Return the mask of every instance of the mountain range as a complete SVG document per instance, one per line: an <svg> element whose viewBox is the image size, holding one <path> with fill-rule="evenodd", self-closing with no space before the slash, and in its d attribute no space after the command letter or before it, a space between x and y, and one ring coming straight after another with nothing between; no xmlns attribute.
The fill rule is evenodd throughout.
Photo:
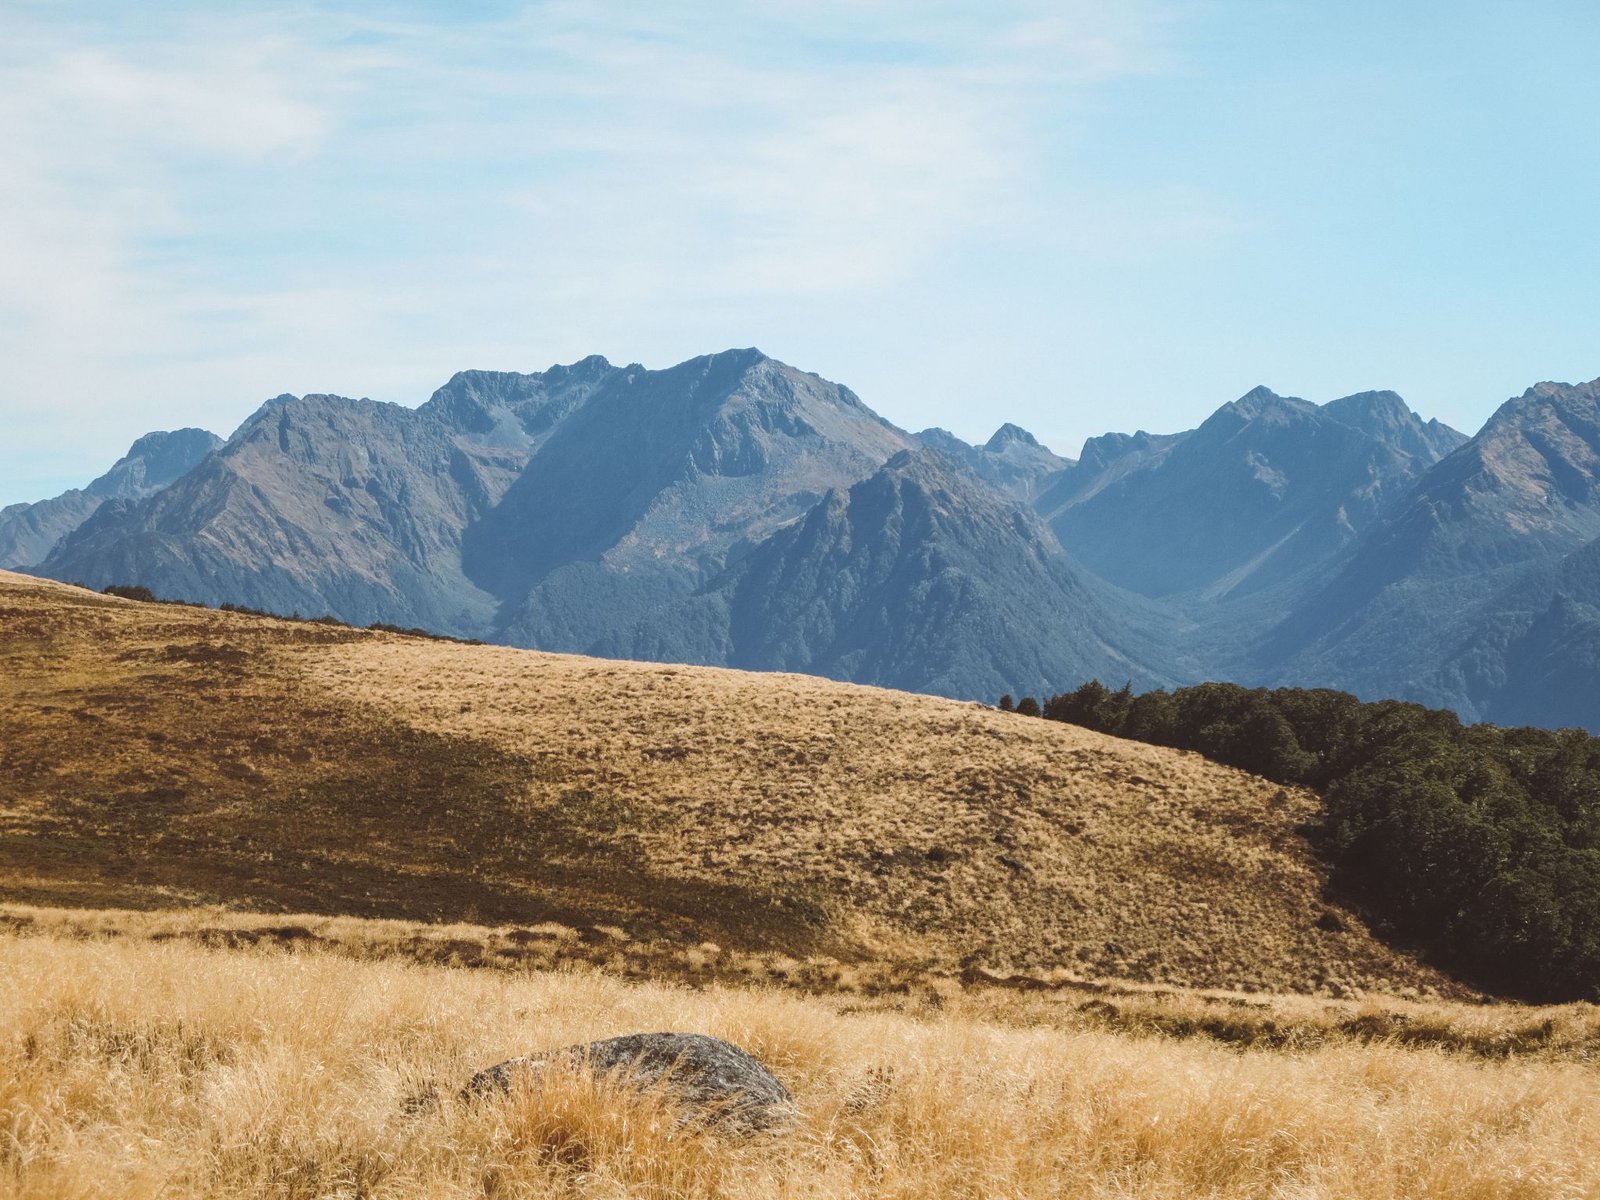
<svg viewBox="0 0 1600 1200"><path fill-rule="evenodd" d="M62 537L79 527L107 500L136 500L152 494L189 472L223 441L208 431L191 428L168 432L154 432L141 437L109 470L86 486L34 504L16 504L0 509L0 569L22 567L42 560Z"/></svg>
<svg viewBox="0 0 1600 1200"><path fill-rule="evenodd" d="M1327 686L1452 708L1470 720L1600 727L1600 384L1540 384L1503 405L1473 438L1414 414L1394 392L1370 391L1319 405L1257 387L1180 434L1105 434L1066 459L1009 423L979 446L937 428L910 434L883 420L847 389L747 348L654 371L593 357L538 373L462 371L417 409L317 394L270 399L224 442L196 429L143 437L112 470L81 491L0 511L0 565L96 587L137 583L167 597L408 625L542 649L814 674L960 697L1064 690L1091 676L1142 688L1219 679L1266 685Z"/></svg>

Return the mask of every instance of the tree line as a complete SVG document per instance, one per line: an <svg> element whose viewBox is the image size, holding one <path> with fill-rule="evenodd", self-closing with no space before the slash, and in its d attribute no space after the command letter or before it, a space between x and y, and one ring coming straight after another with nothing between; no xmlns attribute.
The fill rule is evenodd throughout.
<svg viewBox="0 0 1600 1200"><path fill-rule="evenodd" d="M1140 741L1192 751L1283 784L1312 787L1322 798L1322 817L1311 838L1330 865L1332 890L1365 914L1377 931L1487 990L1538 1002L1600 1001L1600 740L1579 729L1550 730L1463 724L1455 714L1399 701L1364 702L1347 693L1326 689L1250 689L1222 682L1134 695L1129 685L1114 691L1095 680L1044 700L1002 698L1000 707Z"/></svg>

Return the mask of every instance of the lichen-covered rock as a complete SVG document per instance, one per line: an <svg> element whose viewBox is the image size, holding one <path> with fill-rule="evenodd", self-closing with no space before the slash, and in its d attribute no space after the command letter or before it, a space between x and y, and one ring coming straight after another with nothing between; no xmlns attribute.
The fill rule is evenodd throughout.
<svg viewBox="0 0 1600 1200"><path fill-rule="evenodd" d="M681 1103L683 1124L702 1124L743 1132L777 1131L793 1123L796 1114L790 1093L757 1059L725 1040L698 1034L659 1032L632 1034L507 1060L476 1073L461 1090L463 1099L475 1099L510 1090L520 1080L537 1080L540 1072L551 1066L586 1067L598 1075L618 1075L631 1085L646 1089L664 1082Z"/></svg>

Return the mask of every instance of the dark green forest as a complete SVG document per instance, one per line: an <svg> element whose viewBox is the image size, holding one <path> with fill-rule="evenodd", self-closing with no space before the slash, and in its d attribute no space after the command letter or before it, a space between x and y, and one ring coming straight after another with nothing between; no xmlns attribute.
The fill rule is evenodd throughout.
<svg viewBox="0 0 1600 1200"><path fill-rule="evenodd" d="M1137 695L1092 681L1072 692L1014 703L1004 696L1000 707L1150 743L1189 750L1278 782L1314 788L1324 803L1320 826L1307 832L1331 866L1335 897L1362 911L1377 931L1485 990L1536 1002L1600 1001L1600 740L1583 731L1465 725L1452 713L1396 701L1364 702L1349 694L1325 689L1251 689L1221 682Z"/></svg>

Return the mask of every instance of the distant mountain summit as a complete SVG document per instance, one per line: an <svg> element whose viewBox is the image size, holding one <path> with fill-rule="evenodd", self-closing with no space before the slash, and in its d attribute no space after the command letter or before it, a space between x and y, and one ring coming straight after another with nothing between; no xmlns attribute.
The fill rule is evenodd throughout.
<svg viewBox="0 0 1600 1200"><path fill-rule="evenodd" d="M1034 435L1014 424L1003 424L982 446L974 446L943 429L935 428L924 430L915 435L919 442L946 455L1012 498L1031 502L1074 465L1073 460L1061 457L1039 443Z"/></svg>
<svg viewBox="0 0 1600 1200"><path fill-rule="evenodd" d="M471 580L500 599L495 635L515 643L582 652L617 638L663 603L690 594L740 552L807 512L828 489L857 482L912 442L907 435L873 413L849 390L746 349L694 359L667 370L615 369L560 424L499 502L466 532L462 548L464 568Z"/></svg>
<svg viewBox="0 0 1600 1200"><path fill-rule="evenodd" d="M83 523L107 500L133 500L149 495L183 476L223 442L220 438L202 429L186 428L180 430L151 432L138 439L109 470L82 489L74 489L53 498L30 504L19 504L0 509L0 568L13 569L41 563L60 540Z"/></svg>
<svg viewBox="0 0 1600 1200"><path fill-rule="evenodd" d="M1502 406L1474 438L1417 415L1392 391L1366 391L1319 405L1256 386L1187 432L1114 434L1088 439L1074 461L1009 423L978 446L937 428L910 435L876 415L848 389L746 347L654 370L595 357L533 373L460 371L418 409L324 395L276 396L223 442L197 429L150 436L87 489L0 513L0 562L91 585L139 583L164 596L402 624L552 650L806 672L970 698L1066 689L1089 676L1146 686L1224 678L1254 685L1328 686L1453 708L1467 718L1600 726L1600 384L1540 384Z"/></svg>
<svg viewBox="0 0 1600 1200"><path fill-rule="evenodd" d="M1466 435L1436 420L1422 421L1394 391L1364 391L1322 405L1321 411L1331 418L1356 429L1420 461L1437 462L1468 440Z"/></svg>
<svg viewBox="0 0 1600 1200"><path fill-rule="evenodd" d="M1393 694L1454 708L1470 716L1533 710L1501 693L1517 670L1507 661L1513 629L1526 628L1535 609L1550 603L1560 588L1561 562L1600 537L1600 386L1600 381L1580 385L1540 384L1498 409L1479 433L1419 478L1409 493L1336 564L1326 580L1262 645L1262 653L1279 673L1331 679L1364 694ZM1587 574L1579 569L1567 593L1580 592ZM1516 687L1526 695L1534 685L1525 679Z"/></svg>
<svg viewBox="0 0 1600 1200"><path fill-rule="evenodd" d="M1151 686L1171 678L1152 662L1159 640L1147 627L1161 625L1162 616L1150 607L1118 605L1105 585L1079 577L1049 530L1028 507L995 491L943 453L925 449L899 452L866 480L831 490L802 519L782 527L694 599L644 621L632 638L602 647L610 655L684 658L750 668L800 671L842 678L955 695L994 695L1017 686L1041 690L1058 678L1116 677ZM679 640L687 629L707 639L698 648Z"/></svg>
<svg viewBox="0 0 1600 1200"><path fill-rule="evenodd" d="M493 599L477 591L460 571L459 544L462 530L506 489L527 461L527 450L469 436L438 412L316 394L271 400L244 422L227 443L174 485L140 502L109 504L56 548L39 572L96 585L136 579L163 595L215 603L229 601L278 612L331 613L362 624L385 620L455 631L479 627L492 616Z"/></svg>
<svg viewBox="0 0 1600 1200"><path fill-rule="evenodd" d="M1099 440L1087 446L1078 468L1056 495L1045 496L1053 529L1076 559L1112 583L1147 596L1213 599L1250 592L1284 581L1319 564L1356 538L1461 436L1436 423L1426 425L1391 393L1366 393L1319 406L1258 387L1219 409L1192 434L1162 442L1144 436L1144 443Z"/></svg>
<svg viewBox="0 0 1600 1200"><path fill-rule="evenodd" d="M594 358L535 374L460 372L418 409L324 395L275 397L184 478L151 497L108 505L57 545L40 572L95 585L134 580L165 596L425 627L536 647L806 670L974 697L1010 683L1018 670L1039 683L1090 666L1148 680L1167 677L1114 645L1150 643L1069 568L1055 539L1020 500L1067 465L1017 427L1003 428L987 446L936 452L873 413L849 390L745 348L697 358L660 372ZM814 567L806 593L762 594L806 565L805 530L831 532L830 553L853 557L845 579Z"/></svg>

